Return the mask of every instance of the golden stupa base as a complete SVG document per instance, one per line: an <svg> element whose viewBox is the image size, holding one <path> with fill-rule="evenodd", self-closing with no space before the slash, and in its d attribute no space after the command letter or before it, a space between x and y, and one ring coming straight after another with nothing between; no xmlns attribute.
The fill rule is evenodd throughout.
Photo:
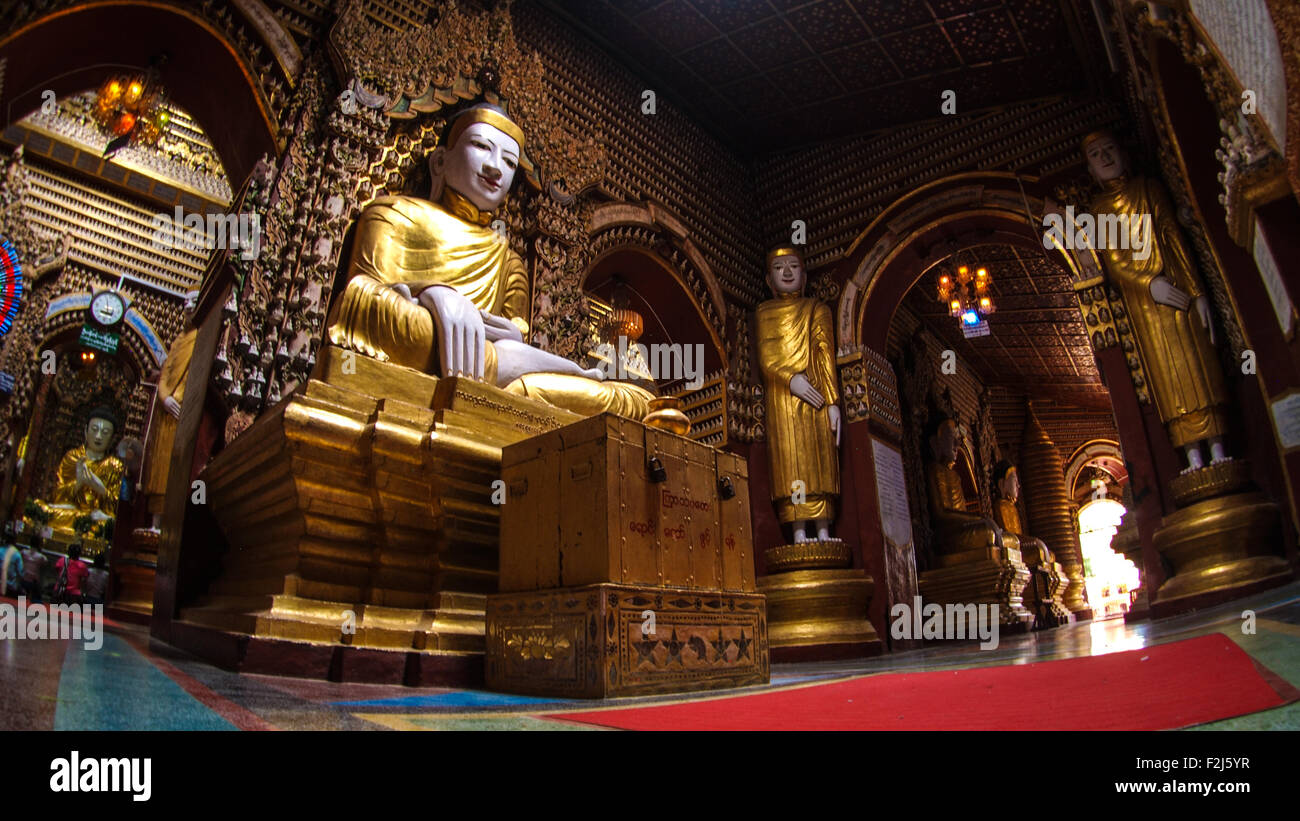
<svg viewBox="0 0 1300 821"><path fill-rule="evenodd" d="M1035 616L1024 607L1023 593L1030 580L1030 572L1023 562L1019 548L987 547L939 556L938 567L919 574L919 591L925 604L997 604L1000 628L1016 631L1031 629Z"/></svg>
<svg viewBox="0 0 1300 821"><path fill-rule="evenodd" d="M497 594L488 597L485 679L489 689L522 694L575 698L596 698L696 691L767 683L771 678L764 596L754 593L707 591L604 583L570 588Z"/></svg>
<svg viewBox="0 0 1300 821"><path fill-rule="evenodd" d="M304 388L268 412L212 460L201 475L213 513L230 545L221 574L201 600L181 610L177 635L194 637L201 646L225 643L221 652L229 656L230 637L244 636L362 650L460 654L483 652L485 595L496 591L499 506L492 503L493 483L500 475L501 447L579 420L579 416L467 379L440 379L327 346L319 352L316 374Z"/></svg>
<svg viewBox="0 0 1300 821"><path fill-rule="evenodd" d="M1205 499L1169 515L1154 536L1154 546L1173 566L1174 574L1161 585L1155 596L1153 610L1158 617L1202 606L1212 600L1225 600L1289 581L1292 577L1292 569L1284 558L1276 554L1282 543L1282 524L1280 509L1261 492L1253 491Z"/></svg>
<svg viewBox="0 0 1300 821"><path fill-rule="evenodd" d="M883 652L883 644L867 616L874 583L871 576L859 569L811 569L777 573L757 579L758 590L767 596L768 634L773 660L778 662L867 657Z"/></svg>
<svg viewBox="0 0 1300 821"><path fill-rule="evenodd" d="M1074 616L1076 621L1085 621L1093 619L1093 611L1086 598L1085 568L1081 563L1060 562L1063 574L1063 588L1060 594L1064 605Z"/></svg>

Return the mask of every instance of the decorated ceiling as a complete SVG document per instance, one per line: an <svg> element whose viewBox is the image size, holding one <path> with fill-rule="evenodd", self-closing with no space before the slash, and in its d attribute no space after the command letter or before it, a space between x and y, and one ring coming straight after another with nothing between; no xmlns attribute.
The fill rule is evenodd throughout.
<svg viewBox="0 0 1300 821"><path fill-rule="evenodd" d="M567 18L674 97L698 119L754 155L939 117L942 93L954 91L958 114L1059 94L1087 95L1106 79L1098 73L1107 64L1099 31L1088 4L1045 0L614 0L537 0Z"/></svg>

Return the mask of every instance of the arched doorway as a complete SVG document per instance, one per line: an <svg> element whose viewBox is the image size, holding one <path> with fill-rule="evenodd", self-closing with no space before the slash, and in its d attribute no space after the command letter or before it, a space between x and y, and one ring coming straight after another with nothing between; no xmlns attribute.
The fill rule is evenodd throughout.
<svg viewBox="0 0 1300 821"><path fill-rule="evenodd" d="M854 474L858 479L856 528L863 547L863 563L889 587L872 598L872 620L890 604L915 596L916 575L906 569L937 567L927 505L926 466L929 450L922 437L937 403L958 418L973 466L974 488L963 488L963 506L990 518L997 493L991 474L1001 458L1056 476L1051 489L1022 484L1021 507L1029 533L1044 540L1070 570L1076 613L1086 613L1077 533L1065 486L1063 459L1086 438L1084 431L1119 438L1112 421L1110 392L1115 379L1102 368L1076 294L1092 284L1089 270L1072 251L1043 249L1041 221L1047 192L1037 179L999 173L968 173L940 180L898 200L857 237L844 267L847 279L836 316L841 347L883 364L898 383L892 395L877 385L869 405L897 407L898 425L886 423L884 410L850 421L848 429ZM936 292L939 270L960 262L977 263L992 273L996 306L984 337L968 337ZM879 494L900 484L907 488L903 502L886 500ZM1121 389L1133 392L1121 357ZM907 533L909 542L901 545L897 533ZM880 521L907 516L907 522Z"/></svg>
<svg viewBox="0 0 1300 821"><path fill-rule="evenodd" d="M159 73L167 92L193 115L210 137L236 187L249 175L261 154L276 151L277 124L256 69L245 62L236 46L210 21L195 10L160 3L100 1L77 4L35 19L0 38L0 60L6 64L5 82L0 87L0 117L6 126L41 108L48 90L57 100L100 85L109 74L123 69L143 70L154 58L167 57Z"/></svg>

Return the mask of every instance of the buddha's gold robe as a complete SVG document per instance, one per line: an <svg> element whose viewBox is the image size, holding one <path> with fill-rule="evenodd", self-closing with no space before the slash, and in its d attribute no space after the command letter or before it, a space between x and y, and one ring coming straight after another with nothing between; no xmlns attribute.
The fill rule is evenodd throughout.
<svg viewBox="0 0 1300 821"><path fill-rule="evenodd" d="M966 511L966 500L959 475L952 466L931 461L927 467L927 488L930 506L931 522L936 537L935 544L936 553L951 553L998 546L997 535L983 517ZM1009 538L1003 546L1015 547Z"/></svg>
<svg viewBox="0 0 1300 821"><path fill-rule="evenodd" d="M170 461L177 421L162 405L163 398L172 397L180 404L184 399L185 384L198 330L191 328L178 336L171 345L160 375L154 407L147 454L143 488L146 494L157 497L165 495Z"/></svg>
<svg viewBox="0 0 1300 821"><path fill-rule="evenodd" d="M75 520L94 511L98 511L111 517L115 516L125 469L124 465L116 456L108 455L96 461L86 461L91 471L104 485L109 494L102 498L87 487L78 485L76 471L77 464L86 457L86 447L82 445L68 451L59 464L56 474L56 487L52 503L37 502L51 517L48 526L57 531L72 533Z"/></svg>
<svg viewBox="0 0 1300 821"><path fill-rule="evenodd" d="M1024 560L1027 565L1049 564L1054 561L1050 550L1039 540L1026 534L1016 502L1001 497L995 504L995 519L1003 531L1004 546L1009 536L1016 538Z"/></svg>
<svg viewBox="0 0 1300 821"><path fill-rule="evenodd" d="M433 316L425 307L411 302L392 289L392 285L405 284L414 297L432 285L450 286L469 299L477 308L512 321L526 337L529 331L529 281L524 263L501 235L488 226L493 215L479 210L464 197L446 186L438 203L410 196L382 197L370 204L358 219L349 270L350 279L331 311L328 335L334 345L434 375L440 372L437 330ZM638 420L646 415L652 393L627 383L604 383L570 374L530 373L504 387L509 392L534 398L585 415L609 411ZM485 343L485 381L496 384L497 352L491 341Z"/></svg>
<svg viewBox="0 0 1300 821"><path fill-rule="evenodd" d="M1144 259L1136 259L1134 250L1108 248L1101 251L1111 281L1119 290L1138 344L1156 406L1176 448L1225 433L1226 427L1224 412L1226 393L1218 359L1193 305L1183 311L1155 302L1150 291L1151 280L1162 274L1195 300L1203 294L1190 254L1180 234L1171 203L1159 183L1143 178L1121 178L1108 182L1093 203L1093 214L1151 215L1150 254Z"/></svg>
<svg viewBox="0 0 1300 821"><path fill-rule="evenodd" d="M782 523L834 518L836 499L840 492L838 448L830 426L829 410L839 399L835 367L833 322L829 308L815 299L790 295L760 303L756 313L758 356L764 380L766 424L772 498ZM789 381L797 374L803 374L826 401L819 410L792 394ZM804 502L796 505L791 497L795 480L804 482Z"/></svg>

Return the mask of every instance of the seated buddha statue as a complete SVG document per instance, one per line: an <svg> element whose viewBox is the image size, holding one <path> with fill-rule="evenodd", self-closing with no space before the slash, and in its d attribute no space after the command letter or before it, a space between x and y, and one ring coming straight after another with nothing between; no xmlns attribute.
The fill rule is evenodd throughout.
<svg viewBox="0 0 1300 821"><path fill-rule="evenodd" d="M958 433L956 419L939 413L929 425L927 440L932 458L927 466L927 492L935 538L935 552L940 555L949 555L966 551L1004 547L1004 537L1002 530L993 520L967 511L967 501L959 476L954 468L958 454ZM1006 547L1015 547L1012 537L1008 537Z"/></svg>
<svg viewBox="0 0 1300 821"><path fill-rule="evenodd" d="M995 519L1003 531L1004 538L1016 537L1023 561L1032 574L1032 584L1026 591L1026 598L1036 601L1037 623L1041 626L1050 626L1061 623L1068 618L1068 612L1059 599L1067 580L1049 548L1038 538L1026 534L1017 503L1020 489L1020 483L1016 467L1007 460L1002 460L994 467L993 478L999 495L994 507Z"/></svg>
<svg viewBox="0 0 1300 821"><path fill-rule="evenodd" d="M33 500L50 518L47 525L55 532L72 540L78 538L74 530L74 521L88 514L97 524L115 518L125 467L123 462L111 453L110 446L117 427L116 417L110 408L101 406L91 412L84 434L84 444L68 451L61 460L56 473L56 484L52 502Z"/></svg>
<svg viewBox="0 0 1300 821"><path fill-rule="evenodd" d="M346 286L332 308L327 332L331 344L434 376L466 376L586 416L608 411L636 419L645 418L652 394L639 386L620 382L601 382L602 371L588 368L528 345L530 296L527 268L503 235L491 226L495 210L504 202L523 158L524 132L498 107L482 102L454 116L428 162L432 183L429 200L407 195L380 197L364 209L358 219Z"/></svg>
<svg viewBox="0 0 1300 821"><path fill-rule="evenodd" d="M993 477L999 495L994 507L995 519L1003 531L1004 536L1011 535L1017 537L1024 562L1031 567L1040 564L1051 564L1054 560L1051 552L1041 540L1026 534L1017 505L1020 486L1017 468L1005 459L995 465Z"/></svg>

